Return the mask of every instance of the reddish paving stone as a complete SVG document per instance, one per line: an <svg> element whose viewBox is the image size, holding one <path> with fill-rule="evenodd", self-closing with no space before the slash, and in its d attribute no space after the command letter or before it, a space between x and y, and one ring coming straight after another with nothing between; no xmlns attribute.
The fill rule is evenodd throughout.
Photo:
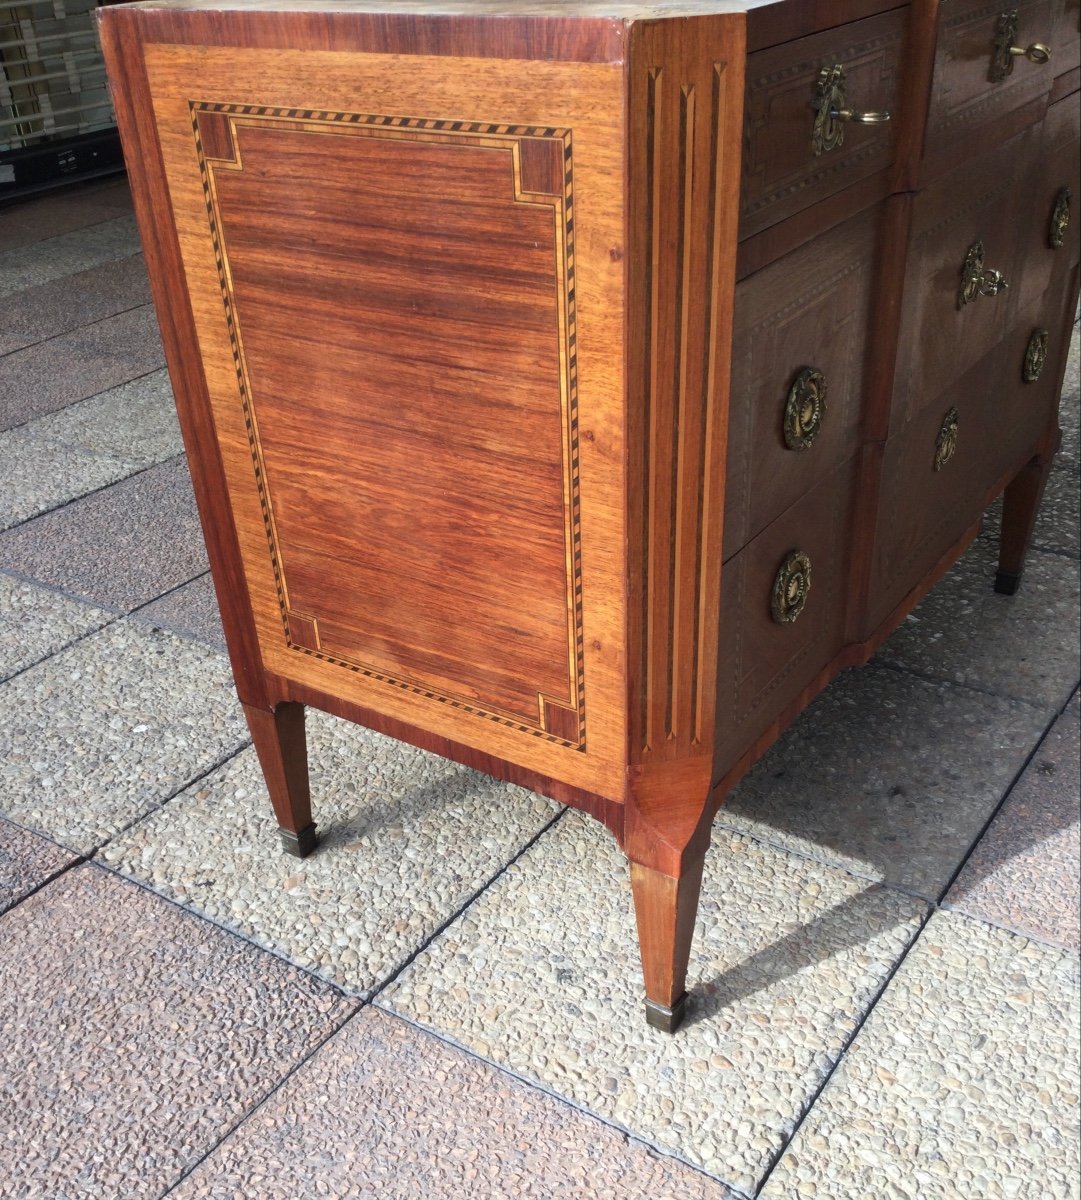
<svg viewBox="0 0 1081 1200"><path fill-rule="evenodd" d="M37 835L0 818L0 913L4 912L75 860L76 855Z"/></svg>

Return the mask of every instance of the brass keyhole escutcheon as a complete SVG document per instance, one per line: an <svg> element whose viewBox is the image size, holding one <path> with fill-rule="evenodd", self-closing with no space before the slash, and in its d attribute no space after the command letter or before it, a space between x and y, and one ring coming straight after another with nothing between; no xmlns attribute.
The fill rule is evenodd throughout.
<svg viewBox="0 0 1081 1200"><path fill-rule="evenodd" d="M961 281L958 293L958 308L962 308L976 300L980 296L993 297L1009 287L1008 283L1000 271L985 268L984 259L985 252L982 241L977 241L968 248L961 272Z"/></svg>
<svg viewBox="0 0 1081 1200"><path fill-rule="evenodd" d="M801 551L795 550L788 554L778 570L773 586L771 600L771 614L775 622L782 624L792 624L804 610L811 585L811 565L809 557Z"/></svg>
<svg viewBox="0 0 1081 1200"><path fill-rule="evenodd" d="M845 73L842 65L837 64L820 68L812 107L815 114L812 131L812 149L815 157L843 146L846 123L874 125L886 123L892 118L888 111L855 111L847 106Z"/></svg>
<svg viewBox="0 0 1081 1200"><path fill-rule="evenodd" d="M787 448L796 451L805 450L811 446L821 428L826 412L828 386L825 376L814 367L805 367L799 372L790 389L784 410L784 438Z"/></svg>
<svg viewBox="0 0 1081 1200"><path fill-rule="evenodd" d="M956 407L952 407L945 413L941 427L936 439L934 459L934 471L940 471L953 458L956 450L958 434L959 415Z"/></svg>
<svg viewBox="0 0 1081 1200"><path fill-rule="evenodd" d="M1026 351L1022 371L1022 378L1025 383L1036 383L1040 377L1046 361L1049 341L1049 331L1044 328L1036 328L1031 335Z"/></svg>
<svg viewBox="0 0 1081 1200"><path fill-rule="evenodd" d="M1057 194L1050 219L1049 232L1049 244L1051 249L1057 249L1063 246L1065 238L1065 232L1069 224L1070 218L1071 191L1069 187L1062 187Z"/></svg>
<svg viewBox="0 0 1081 1200"><path fill-rule="evenodd" d="M996 28L988 77L989 81L993 83L1002 82L1012 74L1016 57L1023 57L1036 64L1041 65L1048 63L1051 58L1051 49L1045 44L1037 42L1024 47L1016 45L1019 26L1019 17L1018 10L1014 9L1001 13Z"/></svg>

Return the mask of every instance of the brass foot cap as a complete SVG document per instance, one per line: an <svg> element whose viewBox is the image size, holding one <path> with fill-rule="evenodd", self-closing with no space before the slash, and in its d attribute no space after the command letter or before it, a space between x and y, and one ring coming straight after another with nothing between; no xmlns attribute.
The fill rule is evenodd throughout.
<svg viewBox="0 0 1081 1200"><path fill-rule="evenodd" d="M299 858L304 858L311 854L316 847L318 841L315 824L311 823L303 829L295 833L283 828L279 828L284 852Z"/></svg>
<svg viewBox="0 0 1081 1200"><path fill-rule="evenodd" d="M1012 595L1016 594L1019 588L1022 576L1021 572L999 571L996 575L994 589L997 594Z"/></svg>
<svg viewBox="0 0 1081 1200"><path fill-rule="evenodd" d="M646 1019L649 1026L671 1035L679 1028L686 1014L688 997L685 991L670 1008L647 998L645 1002Z"/></svg>

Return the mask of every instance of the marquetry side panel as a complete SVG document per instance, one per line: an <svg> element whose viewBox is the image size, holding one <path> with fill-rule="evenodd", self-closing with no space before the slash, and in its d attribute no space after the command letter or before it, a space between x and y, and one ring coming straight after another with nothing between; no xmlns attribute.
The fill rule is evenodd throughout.
<svg viewBox="0 0 1081 1200"><path fill-rule="evenodd" d="M710 762L713 738L719 594L741 111L742 22L673 21L641 28L631 60L631 262L628 367L630 485L631 763L658 764L688 759Z"/></svg>
<svg viewBox="0 0 1081 1200"><path fill-rule="evenodd" d="M206 376L264 662L287 697L292 683L592 792L622 799L625 749L622 378L622 75L619 68L535 63L523 79L520 64L410 58L407 70L379 55L163 48L147 50L155 106Z"/></svg>

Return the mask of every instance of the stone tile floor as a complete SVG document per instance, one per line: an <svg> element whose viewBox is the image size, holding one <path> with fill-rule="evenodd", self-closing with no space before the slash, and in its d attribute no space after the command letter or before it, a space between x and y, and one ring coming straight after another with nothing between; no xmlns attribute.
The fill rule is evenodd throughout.
<svg viewBox="0 0 1081 1200"><path fill-rule="evenodd" d="M738 789L717 819L691 968L695 1008L675 1039L652 1033L640 1021L636 945L624 864L607 833L581 815L378 736L314 715L309 739L322 847L304 863L283 859L231 683L124 180L111 179L0 210L0 1026L0 1197L553 1197L658 1198L1073 1197L1079 1196L1079 640L1077 333L1063 401L1064 440L1021 594L1010 600L993 594L994 524L865 669L842 677L815 702Z"/></svg>

